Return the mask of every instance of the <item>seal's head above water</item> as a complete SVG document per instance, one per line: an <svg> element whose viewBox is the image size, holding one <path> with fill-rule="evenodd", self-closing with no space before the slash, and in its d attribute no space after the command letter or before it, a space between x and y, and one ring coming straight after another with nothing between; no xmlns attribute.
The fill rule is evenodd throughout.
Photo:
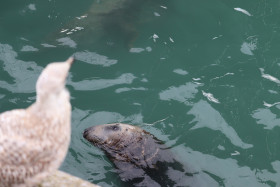
<svg viewBox="0 0 280 187"><path fill-rule="evenodd" d="M126 124L118 123L113 124L107 124L94 126L86 129L83 134L84 138L96 146L100 148L114 161L123 161L132 163L140 167L153 167L154 161L161 160L159 154L161 147L162 143L158 140L152 135L144 130L138 127Z"/></svg>
<svg viewBox="0 0 280 187"><path fill-rule="evenodd" d="M163 182L170 185L174 184L174 181L167 181L170 179L165 179L166 171L173 167L175 162L181 169L181 165L173 158L168 149L162 142L146 131L138 127L126 124L118 123L112 124L98 125L86 129L83 134L84 138L104 151L111 161L114 163L118 170L120 176L123 181L129 181L142 179L140 184L146 186L146 182L153 186L158 186L154 184Z"/></svg>
<svg viewBox="0 0 280 187"><path fill-rule="evenodd" d="M120 123L111 124L99 125L88 128L84 131L84 138L93 144L101 149L114 161L123 161L127 162L132 163L137 166L143 168L149 167L153 168L155 163L159 161L172 161L172 159L169 155L165 154L160 154L165 148L161 141L157 139L151 134L144 130L136 126Z"/></svg>
<svg viewBox="0 0 280 187"><path fill-rule="evenodd" d="M139 138L137 138L142 132L143 134L143 130L137 127L131 125L119 123L114 123L116 124L109 124L94 126L86 129L84 132L83 136L89 141L95 145L99 147L109 148L110 147L116 147L120 148L125 145L130 143L130 140L134 139L134 140Z"/></svg>

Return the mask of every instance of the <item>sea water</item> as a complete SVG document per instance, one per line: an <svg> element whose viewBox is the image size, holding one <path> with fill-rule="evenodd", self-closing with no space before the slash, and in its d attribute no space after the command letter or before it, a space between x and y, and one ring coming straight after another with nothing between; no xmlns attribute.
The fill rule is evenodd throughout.
<svg viewBox="0 0 280 187"><path fill-rule="evenodd" d="M280 75L280 26L279 17L280 5L278 0L256 0L252 1L236 0L194 0L86 0L82 1L68 0L29 1L1 0L0 5L0 112L18 108L26 108L36 100L35 86L36 80L43 68L49 63L55 61L63 61L73 55L76 59L67 80L67 87L71 93L72 115L72 133L69 151L61 169L91 182L104 186L120 186L121 182L113 166L103 152L89 144L82 136L83 130L88 127L99 124L119 122L140 126L165 142L182 163L197 173L198 183L208 186L280 186L280 99L279 95Z"/></svg>

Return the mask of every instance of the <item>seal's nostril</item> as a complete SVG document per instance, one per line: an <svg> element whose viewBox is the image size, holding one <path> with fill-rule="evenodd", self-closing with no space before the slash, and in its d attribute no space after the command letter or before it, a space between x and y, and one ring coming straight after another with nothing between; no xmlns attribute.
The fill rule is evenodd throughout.
<svg viewBox="0 0 280 187"><path fill-rule="evenodd" d="M90 134L94 132L95 128L94 127L90 127L86 129L85 129L83 133L83 137L85 138L89 136Z"/></svg>
<svg viewBox="0 0 280 187"><path fill-rule="evenodd" d="M83 133L83 137L86 138L89 132L89 129L85 129Z"/></svg>

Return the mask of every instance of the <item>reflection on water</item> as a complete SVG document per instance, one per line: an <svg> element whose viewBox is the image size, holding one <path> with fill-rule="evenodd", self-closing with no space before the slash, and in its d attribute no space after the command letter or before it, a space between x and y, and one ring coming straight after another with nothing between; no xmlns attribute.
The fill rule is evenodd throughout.
<svg viewBox="0 0 280 187"><path fill-rule="evenodd" d="M206 183L205 187L206 186L244 186L245 184L248 186L262 186L266 186L265 183L271 181L277 181L279 178L279 171L280 162L276 161L272 163L273 168L274 172L270 172L264 169L265 170L252 169L246 166L240 166L235 159L231 158L223 159L218 158L211 155L203 154L197 151L195 151L189 148L181 147L183 146L179 146L174 149L179 155L184 155L184 158L180 158L190 163L198 172L207 174L215 179L219 183Z"/></svg>
<svg viewBox="0 0 280 187"><path fill-rule="evenodd" d="M280 80L275 77L268 74L266 74L264 73L264 69L262 68L260 68L261 73L263 78L267 79L278 84L280 84Z"/></svg>
<svg viewBox="0 0 280 187"><path fill-rule="evenodd" d="M181 103L188 102L189 99L193 99L198 91L197 89L198 85L193 83L187 83L184 85L182 85L178 87L174 87L174 86L171 87L166 90L162 91L159 95L161 100L165 100L168 101L173 100L181 102Z"/></svg>
<svg viewBox="0 0 280 187"><path fill-rule="evenodd" d="M91 64L97 65L101 65L105 67L107 67L113 65L117 63L117 60L111 59L109 59L105 56L100 55L94 52L84 51L82 52L77 52L73 54L73 55L77 61L78 60Z"/></svg>
<svg viewBox="0 0 280 187"><path fill-rule="evenodd" d="M6 44L1 44L0 42L0 59L3 63L2 67L4 68L5 73L8 73L10 78L9 78L5 80L10 80L10 82L8 82L4 80L0 80L0 87L10 91L10 92L17 93L30 93L35 92L35 84L40 72L42 71L42 67L40 67L34 62L27 62L20 60L17 59L17 54L10 45Z"/></svg>
<svg viewBox="0 0 280 187"><path fill-rule="evenodd" d="M200 102L195 103L191 110L187 113L192 115L196 116L195 117L191 123L192 123L196 124L189 130L193 130L201 128L206 128L204 127L211 129L215 131L219 131L225 135L226 137L230 139L231 143L235 145L244 149L250 148L254 146L253 145L244 143L239 137L234 129L229 125L226 122L220 114L219 112L218 112L213 108L206 102L202 100L198 101Z"/></svg>
<svg viewBox="0 0 280 187"><path fill-rule="evenodd" d="M76 90L81 90L85 91L94 90L98 90L106 88L117 85L126 84L131 84L136 77L133 74L129 73L125 73L120 76L114 79L96 79L84 80L77 82L70 82L69 85L72 85L75 89Z"/></svg>
<svg viewBox="0 0 280 187"><path fill-rule="evenodd" d="M280 126L280 118L269 109L267 108L261 108L257 110L252 114L252 117L256 119L258 124L260 124L264 125L264 129L268 129L272 130L274 127L279 126Z"/></svg>
<svg viewBox="0 0 280 187"><path fill-rule="evenodd" d="M178 74L181 75L186 75L189 73L187 71L180 69L174 69L173 72Z"/></svg>
<svg viewBox="0 0 280 187"><path fill-rule="evenodd" d="M57 45L67 46L71 48L76 48L77 44L75 41L74 41L69 37L62 37L64 38L60 38L55 41L57 41L60 43Z"/></svg>
<svg viewBox="0 0 280 187"><path fill-rule="evenodd" d="M123 88L119 88L114 91L117 93L119 93L126 92L134 90L143 91L147 90L147 89L143 87L133 88L129 88L125 87Z"/></svg>
<svg viewBox="0 0 280 187"><path fill-rule="evenodd" d="M33 52L38 51L38 49L32 46L26 45L22 47L21 51L26 52Z"/></svg>

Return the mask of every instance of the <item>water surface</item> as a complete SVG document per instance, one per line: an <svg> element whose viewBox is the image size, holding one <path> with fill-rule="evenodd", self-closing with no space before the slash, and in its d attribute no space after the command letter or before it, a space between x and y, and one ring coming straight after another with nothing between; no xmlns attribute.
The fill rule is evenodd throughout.
<svg viewBox="0 0 280 187"><path fill-rule="evenodd" d="M280 31L279 15L280 5L278 0L257 0L253 1L235 0L214 1L198 0L194 1L186 0L145 0L141 1L123 0L89 0L81 1L67 0L38 2L33 0L21 1L10 0L0 2L0 112L17 108L28 107L35 99L35 81L42 70L49 62L65 60L73 54L77 59L71 70L67 85L71 93L72 113L72 140L66 159L60 169L102 186L120 186L121 184L113 166L102 152L85 141L82 136L83 129L93 125L116 122L130 123L141 127L154 134L168 145L181 162L197 171L203 183L209 186L280 186L280 180L280 107L279 103L280 67L280 55L279 51Z"/></svg>

